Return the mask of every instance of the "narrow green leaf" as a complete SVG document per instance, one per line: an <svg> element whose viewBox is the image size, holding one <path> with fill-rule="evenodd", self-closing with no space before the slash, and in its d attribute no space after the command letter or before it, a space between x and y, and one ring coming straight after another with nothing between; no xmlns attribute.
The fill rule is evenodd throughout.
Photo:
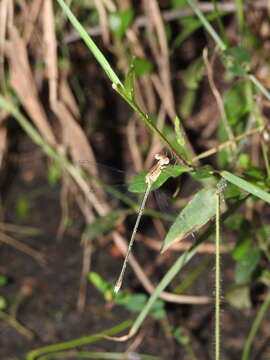
<svg viewBox="0 0 270 360"><path fill-rule="evenodd" d="M242 47L238 46L235 46L230 48L226 50L222 56L222 58L224 65L233 75L238 76L245 76L249 72L251 65L251 57L247 50Z"/></svg>
<svg viewBox="0 0 270 360"><path fill-rule="evenodd" d="M7 308L7 304L8 306L6 299L4 297L0 296L0 309L1 311Z"/></svg>
<svg viewBox="0 0 270 360"><path fill-rule="evenodd" d="M129 94L130 99L134 101L134 92L135 94L134 87L134 67L135 69L134 63L134 59L132 59L131 63L130 63L128 71L125 77L125 86L128 96Z"/></svg>
<svg viewBox="0 0 270 360"><path fill-rule="evenodd" d="M21 217L20 218L25 220L29 215L30 209L30 204L28 199L24 196L20 196L17 200L16 207L17 214Z"/></svg>
<svg viewBox="0 0 270 360"><path fill-rule="evenodd" d="M270 194L257 186L227 171L223 171L219 174L228 181L232 183L242 189L263 200L269 203L270 205Z"/></svg>
<svg viewBox="0 0 270 360"><path fill-rule="evenodd" d="M232 87L227 90L225 94L224 105L228 120L230 124L230 125L234 125L240 120L242 116L246 115L249 111L249 105L246 94L246 91L245 86L246 88L245 82L241 82L234 84Z"/></svg>
<svg viewBox="0 0 270 360"><path fill-rule="evenodd" d="M113 289L113 287L111 284L104 280L102 278L99 274L94 272L90 272L88 275L88 278L91 283L101 292L104 294L107 290Z"/></svg>
<svg viewBox="0 0 270 360"><path fill-rule="evenodd" d="M145 74L150 73L153 71L153 65L149 60L137 57L134 59L135 75L139 77Z"/></svg>
<svg viewBox="0 0 270 360"><path fill-rule="evenodd" d="M184 172L188 172L192 170L191 168L184 167L180 165L175 165L173 166L169 166L163 170L159 177L158 178L152 186L151 190L156 190L166 182L168 178L173 177L177 177L184 173ZM147 185L145 181L145 176L147 175L148 171L141 173L134 177L130 183L128 189L131 192L138 193L145 192L147 187Z"/></svg>
<svg viewBox="0 0 270 360"><path fill-rule="evenodd" d="M0 275L0 286L3 286L7 284L8 280L6 276L2 275Z"/></svg>
<svg viewBox="0 0 270 360"><path fill-rule="evenodd" d="M179 241L183 239L188 232L198 229L205 224L215 215L216 208L216 196L215 196L217 189L215 188L210 188L208 189L202 189L194 196L180 213L171 227L166 237L162 249L162 253L166 250L174 243Z"/></svg>
<svg viewBox="0 0 270 360"><path fill-rule="evenodd" d="M129 8L121 12L114 12L109 15L109 24L110 28L119 41L120 40L122 39L125 33L125 32L130 25L134 17L134 14L133 9Z"/></svg>
<svg viewBox="0 0 270 360"><path fill-rule="evenodd" d="M120 80L116 74L111 67L109 63L102 53L96 45L85 29L77 19L74 15L70 9L66 4L64 0L57 0L59 5L61 6L70 21L74 27L79 33L85 43L93 54L96 59L104 70L109 78L116 86L121 86L119 87L123 88L123 86Z"/></svg>

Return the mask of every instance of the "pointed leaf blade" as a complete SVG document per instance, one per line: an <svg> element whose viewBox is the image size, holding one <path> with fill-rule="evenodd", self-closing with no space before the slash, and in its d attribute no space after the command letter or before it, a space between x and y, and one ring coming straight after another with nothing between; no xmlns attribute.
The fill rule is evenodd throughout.
<svg viewBox="0 0 270 360"><path fill-rule="evenodd" d="M182 240L188 232L198 229L205 224L215 215L216 207L216 195L217 188L201 189L189 202L185 207L179 214L170 229L165 239L161 252L163 252L166 250L174 243Z"/></svg>

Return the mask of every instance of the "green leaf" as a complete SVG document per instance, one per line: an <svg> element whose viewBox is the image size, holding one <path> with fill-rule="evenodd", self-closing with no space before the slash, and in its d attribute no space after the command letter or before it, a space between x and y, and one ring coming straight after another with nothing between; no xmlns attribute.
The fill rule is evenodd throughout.
<svg viewBox="0 0 270 360"><path fill-rule="evenodd" d="M235 275L235 280L237 284L241 284L248 283L251 279L251 277L254 271L257 267L259 263L260 259L260 250L256 248L248 247L242 255L240 259L236 262Z"/></svg>
<svg viewBox="0 0 270 360"><path fill-rule="evenodd" d="M92 53L103 69L106 73L110 80L118 87L122 89L123 89L123 86L120 80L116 74L111 67L109 63L102 53L96 45L85 29L82 25L77 19L72 12L64 0L57 0L59 5L61 6L70 21L74 27L79 33L81 37Z"/></svg>
<svg viewBox="0 0 270 360"><path fill-rule="evenodd" d="M263 180L265 177L265 175L262 169L253 167L245 171L244 175L251 178L251 179L258 180Z"/></svg>
<svg viewBox="0 0 270 360"><path fill-rule="evenodd" d="M184 167L180 165L175 165L173 166L169 166L162 170L162 172L158 178L154 183L152 186L151 190L156 190L166 182L168 178L173 177L177 177L186 172L192 171L191 170L191 169ZM147 171L139 174L133 178L128 187L128 190L131 192L138 193L145 192L147 188L147 184L145 181L145 177L149 171Z"/></svg>
<svg viewBox="0 0 270 360"><path fill-rule="evenodd" d="M0 286L5 286L6 285L8 281L6 276L2 275L0 275Z"/></svg>
<svg viewBox="0 0 270 360"><path fill-rule="evenodd" d="M205 73L205 68L204 63L202 58L198 58L191 63L185 71L184 74L183 79L185 86L189 89L190 89L194 90L198 88L203 77Z"/></svg>
<svg viewBox="0 0 270 360"><path fill-rule="evenodd" d="M247 99L245 86L245 82L242 81L233 85L232 87L227 90L225 94L224 105L228 120L231 125L235 125L241 118L242 116L246 115L249 111L249 103Z"/></svg>
<svg viewBox="0 0 270 360"><path fill-rule="evenodd" d="M213 168L209 165L205 165L198 169L197 169L190 174L192 177L200 182L205 183L210 183L214 184L216 183L216 179L214 175L213 174Z"/></svg>
<svg viewBox="0 0 270 360"><path fill-rule="evenodd" d="M242 257L243 259L246 253L247 253L251 246L251 239L249 238L247 238L239 242L236 246L233 251L232 256L234 260L240 260Z"/></svg>
<svg viewBox="0 0 270 360"><path fill-rule="evenodd" d="M246 285L239 285L230 289L226 294L226 298L230 304L238 309L247 309L251 307L250 292L250 288Z"/></svg>
<svg viewBox="0 0 270 360"><path fill-rule="evenodd" d="M184 330L182 327L178 327L176 328L172 328L171 330L172 334L179 344L183 345L187 345L190 341L190 339L189 337L185 335Z"/></svg>
<svg viewBox="0 0 270 360"><path fill-rule="evenodd" d="M221 176L225 178L228 181L232 183L242 189L263 200L269 203L270 205L270 194L257 186L257 185L251 183L227 171L221 171Z"/></svg>
<svg viewBox="0 0 270 360"><path fill-rule="evenodd" d="M239 46L235 46L228 49L224 51L222 58L224 65L233 75L238 76L245 76L250 71L251 57L247 50Z"/></svg>
<svg viewBox="0 0 270 360"><path fill-rule="evenodd" d="M239 230L241 227L244 221L244 216L241 214L236 213L229 217L225 222L226 226L231 229L234 230ZM226 196L225 199L227 199Z"/></svg>
<svg viewBox="0 0 270 360"><path fill-rule="evenodd" d="M105 234L106 233L115 227L117 223L120 223L127 214L127 210L121 209L117 210L114 210L108 213L104 216L98 218L93 222L87 226L85 231L84 232L84 236L88 239L86 240L91 240Z"/></svg>
<svg viewBox="0 0 270 360"><path fill-rule="evenodd" d="M242 153L242 155L241 153L238 159L238 166L239 166L246 169L251 167L251 162L250 155L246 153Z"/></svg>
<svg viewBox="0 0 270 360"><path fill-rule="evenodd" d="M174 8L187 7L187 3L186 0L172 0L171 3L172 3L172 7Z"/></svg>
<svg viewBox="0 0 270 360"><path fill-rule="evenodd" d="M7 302L5 298L1 296L0 297L0 310L5 310L7 307Z"/></svg>
<svg viewBox="0 0 270 360"><path fill-rule="evenodd" d="M185 139L181 124L181 122L178 116L177 115L174 121L174 127L177 141L179 145L180 149L180 154L183 158L188 159L191 163L191 156L190 156L187 148L185 143Z"/></svg>
<svg viewBox="0 0 270 360"><path fill-rule="evenodd" d="M224 192L224 199L228 200L229 199L237 197L240 197L242 194L242 192L240 188L235 185L231 183L230 182L227 186L226 190Z"/></svg>
<svg viewBox="0 0 270 360"><path fill-rule="evenodd" d="M261 274L259 280L265 285L269 287L270 287L270 271L268 269L264 269Z"/></svg>
<svg viewBox="0 0 270 360"><path fill-rule="evenodd" d="M119 12L115 12L110 14L109 17L109 24L110 28L116 37L120 40L122 39L125 32L132 22L134 17L134 13L132 8Z"/></svg>
<svg viewBox="0 0 270 360"><path fill-rule="evenodd" d="M134 67L135 75L139 77L145 74L150 73L153 71L153 64L148 60L142 58L136 57L135 56L134 63Z"/></svg>
<svg viewBox="0 0 270 360"><path fill-rule="evenodd" d="M47 176L49 184L52 186L56 184L60 178L61 177L62 169L58 163L56 162L52 162L54 163L51 163L48 169L48 173Z"/></svg>
<svg viewBox="0 0 270 360"><path fill-rule="evenodd" d="M21 217L21 219L25 220L29 216L30 208L29 200L24 196L20 196L17 200L16 206L16 210L17 214Z"/></svg>
<svg viewBox="0 0 270 360"><path fill-rule="evenodd" d="M202 189L194 196L180 213L171 227L166 237L162 249L162 253L166 250L174 243L180 241L185 237L188 232L194 231L198 229L205 224L215 215L216 209L216 188L210 188L208 189Z"/></svg>
<svg viewBox="0 0 270 360"><path fill-rule="evenodd" d="M135 94L134 87L134 70L135 68L134 63L134 59L132 59L132 60L129 67L128 71L125 78L125 87L128 95L131 100L134 101L134 92Z"/></svg>
<svg viewBox="0 0 270 360"><path fill-rule="evenodd" d="M134 295L127 294L125 297L125 301L119 301L117 297L115 298L115 302L124 306L131 311L138 312L142 310L145 305L147 301L147 296L144 294L132 294Z"/></svg>
<svg viewBox="0 0 270 360"><path fill-rule="evenodd" d="M88 278L91 283L101 292L104 293L109 290L112 290L113 288L113 286L109 283L102 279L102 277L98 274L94 272L90 272L88 275Z"/></svg>

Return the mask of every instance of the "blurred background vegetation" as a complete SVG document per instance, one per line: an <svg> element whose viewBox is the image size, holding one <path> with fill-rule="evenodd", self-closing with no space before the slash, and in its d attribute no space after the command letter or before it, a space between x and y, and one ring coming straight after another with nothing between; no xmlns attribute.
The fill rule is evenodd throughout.
<svg viewBox="0 0 270 360"><path fill-rule="evenodd" d="M0 276L0 309L1 359L183 359L269 360L270 251L269 196L270 173L269 156L270 60L270 6L267 0L198 1L188 0L56 0L0 0L0 159L1 169ZM154 189L161 187L149 200L136 236L136 241L121 291L115 296L113 286L118 276L145 187L144 176L153 165L156 153L163 153L171 160ZM128 340L115 342L103 337L123 335L131 327ZM222 313L217 308L220 283ZM221 275L216 272L221 251ZM221 206L216 209L216 197L220 198ZM219 250L219 226L222 242ZM215 309L221 324L215 321ZM216 332L220 325L221 335Z"/></svg>

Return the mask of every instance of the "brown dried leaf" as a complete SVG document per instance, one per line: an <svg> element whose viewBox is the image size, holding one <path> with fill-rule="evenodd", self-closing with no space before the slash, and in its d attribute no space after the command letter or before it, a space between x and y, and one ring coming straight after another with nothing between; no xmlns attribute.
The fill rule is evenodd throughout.
<svg viewBox="0 0 270 360"><path fill-rule="evenodd" d="M50 144L55 144L56 142L55 138L44 111L38 97L38 93L28 59L25 43L18 33L16 28L14 26L10 26L9 31L10 37L10 41L6 43L5 50L6 54L10 60L11 72L11 84L19 97L21 102L36 126Z"/></svg>
<svg viewBox="0 0 270 360"><path fill-rule="evenodd" d="M59 120L63 130L64 138L64 142L68 147L74 161L78 163L80 159L87 160L85 161L87 171L93 175L97 176L97 170L94 165L90 167L86 165L90 162L94 164L95 160L93 152L83 131L74 118L73 113L79 117L79 113L75 101L67 84L67 80L58 91L58 78L59 80L57 65L57 45L54 26L54 22L53 9L51 0L47 0L44 4L43 19L43 26L45 49L45 59L49 81L50 103L52 109ZM60 93L61 98L57 98L59 93ZM68 110L72 108L72 113Z"/></svg>

